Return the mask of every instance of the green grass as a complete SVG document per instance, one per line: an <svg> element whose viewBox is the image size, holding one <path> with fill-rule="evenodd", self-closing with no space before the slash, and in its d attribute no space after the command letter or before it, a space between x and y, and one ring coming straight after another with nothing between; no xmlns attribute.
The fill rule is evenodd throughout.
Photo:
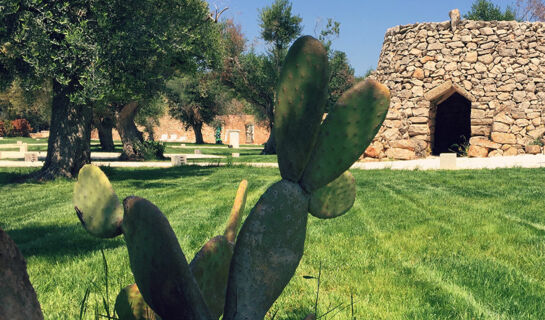
<svg viewBox="0 0 545 320"><path fill-rule="evenodd" d="M342 303L342 305L321 319L349 319L349 300L353 293L355 317L359 319L542 319L545 311L545 214L543 209L545 169L500 169L475 171L353 171L358 184L357 199L353 209L345 216L329 221L310 217L304 256L294 277L272 309L276 319L301 319L314 308L316 281L302 278L305 274L316 276L322 262L319 308L320 315ZM15 184L7 182L31 169L0 169L0 201L4 208L0 213L0 224L17 243L27 259L30 278L36 289L46 319L75 319L79 313L79 305L87 288L91 288L91 306L98 302L105 286L100 249L104 249L108 261L112 304L118 289L133 282L123 238L101 240L89 236L79 224L71 204L73 181L61 180L44 184L34 183ZM279 179L277 169L231 167L219 168L178 167L167 169L108 169L107 173L121 198L132 194L145 197L155 203L168 217L188 259L210 238L222 232L239 181L245 177L251 183L246 213L269 185Z"/></svg>
<svg viewBox="0 0 545 320"><path fill-rule="evenodd" d="M166 146L165 153L172 154L194 154L196 148L201 150L202 154L216 155L225 157L229 157L233 153L239 153L241 157L228 159L227 158L207 159L188 159L189 163L207 163L214 164L221 163L225 164L230 162L235 163L246 163L250 162L265 163L276 163L277 159L276 155L260 155L263 146L255 145L241 145L241 147L252 147L260 149L238 149L230 148L226 145L220 145L210 144L198 145L191 143L184 143L188 148L173 148L173 146L180 146L182 143L166 142ZM28 151L38 151L47 152L47 145L36 145L34 144L47 143L47 139L42 139L38 140L30 138L12 137L0 140L0 144L15 144L18 140L28 144ZM102 152L100 145L98 140L91 140L91 152ZM114 152L122 152L122 145L120 141L114 141L115 148ZM19 151L19 148L14 148L0 149L0 151ZM213 148L205 148L207 147L215 147ZM171 161L168 159L165 161Z"/></svg>

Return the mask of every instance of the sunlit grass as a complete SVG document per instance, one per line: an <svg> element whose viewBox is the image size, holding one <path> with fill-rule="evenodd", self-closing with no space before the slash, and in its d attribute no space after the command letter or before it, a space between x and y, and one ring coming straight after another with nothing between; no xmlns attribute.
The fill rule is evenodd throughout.
<svg viewBox="0 0 545 320"><path fill-rule="evenodd" d="M314 309L316 280L302 278L306 275L317 276L321 262L322 272L318 309L320 314L334 310L321 319L350 319L350 299L353 294L355 318L363 319L542 319L545 309L545 215L543 208L545 169L501 169L475 171L353 171L358 184L357 199L353 209L345 216L329 221L310 217L304 256L294 277L271 311L276 314L275 319L301 319ZM71 204L73 181L63 180L42 184L13 184L8 181L31 169L0 169L0 200L3 206L0 216L0 225L17 243L27 259L30 277L36 289L46 319L76 319L86 289L91 288L90 306L99 301L104 288L104 277L100 249L104 249L109 266L111 304L120 288L133 282L123 238L100 240L88 235L79 224ZM246 178L251 183L246 213L269 185L279 179L278 170L240 167L214 168L180 167L168 169L110 169L106 170L120 198L133 194L145 197L156 204L168 217L189 260L210 237L222 233L239 180Z"/></svg>

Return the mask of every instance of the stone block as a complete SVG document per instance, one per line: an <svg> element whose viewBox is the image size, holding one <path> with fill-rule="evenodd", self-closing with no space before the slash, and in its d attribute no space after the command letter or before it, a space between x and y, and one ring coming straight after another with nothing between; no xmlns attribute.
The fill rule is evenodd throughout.
<svg viewBox="0 0 545 320"><path fill-rule="evenodd" d="M541 128L533 130L532 130L528 132L528 135L535 139L542 138L545 132L545 128Z"/></svg>
<svg viewBox="0 0 545 320"><path fill-rule="evenodd" d="M488 148L483 147L475 145L470 145L469 149L468 150L468 156L471 157L487 157L488 155Z"/></svg>
<svg viewBox="0 0 545 320"><path fill-rule="evenodd" d="M413 140L409 139L406 139L402 140L396 140L391 142L390 145L392 148L396 148L405 149L413 151L416 149L417 145Z"/></svg>
<svg viewBox="0 0 545 320"><path fill-rule="evenodd" d="M386 130L383 132L382 137L388 141L399 139L401 136L399 129L395 128L390 129Z"/></svg>
<svg viewBox="0 0 545 320"><path fill-rule="evenodd" d="M513 156L518 155L518 149L514 147L511 147L509 148L505 151L504 151L503 155L506 156Z"/></svg>
<svg viewBox="0 0 545 320"><path fill-rule="evenodd" d="M466 54L464 61L469 63L473 63L477 62L478 58L478 55L476 51L471 51Z"/></svg>
<svg viewBox="0 0 545 320"><path fill-rule="evenodd" d="M187 157L184 155L175 155L171 157L171 162L172 166L176 166L187 165Z"/></svg>
<svg viewBox="0 0 545 320"><path fill-rule="evenodd" d="M456 169L457 154L455 153L441 153L440 156L440 164L439 168L445 170L452 170Z"/></svg>
<svg viewBox="0 0 545 320"><path fill-rule="evenodd" d="M525 148L526 153L531 154L540 154L541 152L541 147L538 145L527 145Z"/></svg>
<svg viewBox="0 0 545 320"><path fill-rule="evenodd" d="M233 153L230 155L234 158L236 158L240 157L240 153Z"/></svg>
<svg viewBox="0 0 545 320"><path fill-rule="evenodd" d="M472 135L483 136L487 136L490 134L491 130L490 126L471 126L471 133Z"/></svg>
<svg viewBox="0 0 545 320"><path fill-rule="evenodd" d="M416 68L413 73L412 77L420 80L424 79L424 71L420 68Z"/></svg>
<svg viewBox="0 0 545 320"><path fill-rule="evenodd" d="M486 114L485 110L473 109L471 111L471 119L481 119L485 117L486 115Z"/></svg>
<svg viewBox="0 0 545 320"><path fill-rule="evenodd" d="M503 124L505 123L498 122L494 122L492 126L492 131L499 132L508 132L509 130L509 125Z"/></svg>
<svg viewBox="0 0 545 320"><path fill-rule="evenodd" d="M411 117L408 119L411 123L416 124L427 124L429 120L429 118L427 117Z"/></svg>
<svg viewBox="0 0 545 320"><path fill-rule="evenodd" d="M410 150L398 148L391 148L386 151L386 155L388 158L400 160L409 160L416 159L416 156L415 152Z"/></svg>
<svg viewBox="0 0 545 320"><path fill-rule="evenodd" d="M473 145L491 149L499 149L501 148L501 144L493 142L483 137L471 137L469 141L470 145Z"/></svg>
<svg viewBox="0 0 545 320"><path fill-rule="evenodd" d="M24 161L27 162L37 162L38 160L38 152L25 152L24 155Z"/></svg>
<svg viewBox="0 0 545 320"><path fill-rule="evenodd" d="M379 158L380 156L380 154L383 150L383 146L381 143L375 142L377 143L372 144L365 150L364 155L367 157L375 158Z"/></svg>
<svg viewBox="0 0 545 320"><path fill-rule="evenodd" d="M504 124L509 124L509 125L514 123L514 120L510 117L504 113L502 112L501 112L494 117L494 121L497 122L506 123Z"/></svg>
<svg viewBox="0 0 545 320"><path fill-rule="evenodd" d="M428 126L428 125L417 124L415 125L410 125L409 127L409 131L408 131L410 136L423 135L428 135L430 134L430 130Z"/></svg>
<svg viewBox="0 0 545 320"><path fill-rule="evenodd" d="M488 157L494 157L501 156L503 155L503 151L501 150L493 150L489 152Z"/></svg>
<svg viewBox="0 0 545 320"><path fill-rule="evenodd" d="M516 142L516 137L514 134L497 132L492 132L491 137L492 141L502 144L515 144Z"/></svg>

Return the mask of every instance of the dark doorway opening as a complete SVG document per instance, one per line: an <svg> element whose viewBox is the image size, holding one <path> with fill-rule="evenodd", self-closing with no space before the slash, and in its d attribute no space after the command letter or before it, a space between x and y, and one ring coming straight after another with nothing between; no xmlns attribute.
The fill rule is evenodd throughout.
<svg viewBox="0 0 545 320"><path fill-rule="evenodd" d="M468 144L471 133L470 119L471 109L471 102L459 93L455 92L448 98L437 106L435 121L435 128L434 141L432 151L432 155L439 155L440 153L455 152L462 155Z"/></svg>

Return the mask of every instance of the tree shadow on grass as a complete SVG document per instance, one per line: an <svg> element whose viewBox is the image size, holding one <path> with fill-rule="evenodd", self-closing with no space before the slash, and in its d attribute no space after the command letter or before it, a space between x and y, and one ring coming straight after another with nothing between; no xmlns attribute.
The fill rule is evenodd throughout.
<svg viewBox="0 0 545 320"><path fill-rule="evenodd" d="M35 226L30 225L17 229L5 230L13 240L26 258L33 257L48 257L56 260L60 259L71 258L104 249L112 249L126 245L121 235L113 239L103 239L97 238L91 235L79 224L74 225L60 226L53 225L41 226L43 225Z"/></svg>
<svg viewBox="0 0 545 320"><path fill-rule="evenodd" d="M11 184L20 183L25 183L25 182L38 184L42 182L27 180L28 175L36 171L40 170L40 168L0 168L0 186Z"/></svg>
<svg viewBox="0 0 545 320"><path fill-rule="evenodd" d="M111 181L138 180L155 180L159 179L164 180L174 180L189 176L193 177L196 176L204 176L212 174L216 168L214 167L190 166L177 166L179 167L163 168L123 168L123 169L107 167L101 167Z"/></svg>

